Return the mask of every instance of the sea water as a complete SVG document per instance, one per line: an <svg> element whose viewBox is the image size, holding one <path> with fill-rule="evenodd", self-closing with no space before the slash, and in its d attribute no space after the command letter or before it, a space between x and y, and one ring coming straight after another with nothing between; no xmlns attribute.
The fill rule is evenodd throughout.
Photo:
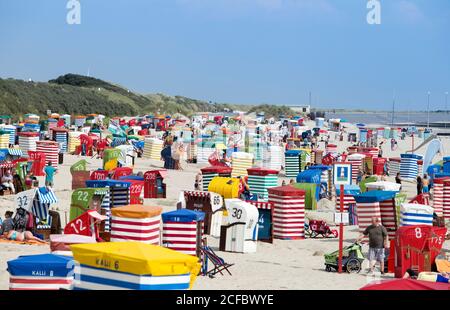
<svg viewBox="0 0 450 310"><path fill-rule="evenodd" d="M337 118L338 119L344 119L351 123L377 124L390 126L392 122L392 112L381 111L379 112L342 112L336 111L335 113L331 112L326 112L325 115L327 119ZM401 124L410 123L413 125L419 123L426 126L427 120L427 112L395 112L394 117L394 124ZM429 116L430 120L430 124L437 122L447 122L447 127L450 131L450 112L430 112ZM441 128L445 128L445 125L442 125Z"/></svg>

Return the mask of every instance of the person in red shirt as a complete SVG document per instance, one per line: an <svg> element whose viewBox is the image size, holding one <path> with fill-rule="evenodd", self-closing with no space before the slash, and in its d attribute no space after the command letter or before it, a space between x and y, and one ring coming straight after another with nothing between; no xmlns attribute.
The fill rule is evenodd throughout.
<svg viewBox="0 0 450 310"><path fill-rule="evenodd" d="M108 144L108 141L105 139L103 139L98 142L96 147L97 149L98 158L103 158L103 153Z"/></svg>
<svg viewBox="0 0 450 310"><path fill-rule="evenodd" d="M241 176L239 177L240 181L239 191L241 199L245 200L249 200L251 195L250 194L250 188L247 182L248 177L245 177Z"/></svg>

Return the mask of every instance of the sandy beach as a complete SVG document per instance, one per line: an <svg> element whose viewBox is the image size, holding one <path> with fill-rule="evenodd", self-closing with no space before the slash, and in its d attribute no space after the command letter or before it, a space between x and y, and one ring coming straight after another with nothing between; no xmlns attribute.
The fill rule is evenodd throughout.
<svg viewBox="0 0 450 310"><path fill-rule="evenodd" d="M345 289L353 290L358 289L376 278L366 274L367 260L363 264L364 270L358 274L341 274L325 272L323 254L331 252L338 249L338 239L319 239L296 240L288 241L275 239L273 244L259 242L256 254L243 254L219 252L219 255L234 266L230 269L233 275L219 275L214 278L200 276L194 285L194 289L215 289L219 290L238 289ZM167 199L146 199L144 204L162 206L165 212L175 209L180 190L193 190L195 176L203 166L194 164L186 164L183 171L170 170L165 181L167 185ZM59 171L55 178L55 184L54 189L59 202L51 208L60 212L64 227L69 210L71 190L71 178L69 167L82 157L70 155L65 155L63 164L59 166ZM49 246L0 244L0 289L4 290L8 289L8 282L7 261L22 255L44 253L49 253ZM334 201L328 202L320 201L318 211L307 211L307 218L315 218L326 219L328 223L332 223ZM383 157L390 157L398 156L411 148L411 137L404 140L398 140L398 149L391 152L389 143L385 143L383 149ZM152 168L163 167L163 162L139 158L136 163L134 171L146 171ZM345 230L344 239L345 244L351 244L358 236L358 226L346 226ZM14 210L14 196L0 197L0 214L4 214L6 210ZM411 199L415 196L415 184L409 183L404 183L403 189ZM101 160L88 158L89 170L95 170L101 166ZM444 153L450 149L450 138L441 138L444 148ZM208 242L213 248L217 248L219 240L208 236ZM338 148L341 153L351 144L347 142L338 142ZM450 248L450 243L448 240L443 247L448 252ZM417 151L418 154L425 154L426 146ZM393 278L393 274L386 274L384 278ZM416 146L423 140L416 137ZM442 153L433 161L442 160ZM348 126L348 131L354 130L353 126ZM395 176L390 176L388 181L393 181ZM280 186L284 178L280 177L279 182ZM367 252L367 246L363 246L364 252ZM330 142L334 142L332 133Z"/></svg>

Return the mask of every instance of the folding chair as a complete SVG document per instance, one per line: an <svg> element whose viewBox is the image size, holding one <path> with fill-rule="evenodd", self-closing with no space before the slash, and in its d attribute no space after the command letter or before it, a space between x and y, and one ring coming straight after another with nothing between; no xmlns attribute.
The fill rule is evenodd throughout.
<svg viewBox="0 0 450 310"><path fill-rule="evenodd" d="M214 277L219 272L222 276L224 270L228 272L229 275L232 275L228 268L234 265L235 264L231 264L227 263L214 252L213 249L207 246L203 246L201 249L202 255L204 256L202 269L204 275L208 275L210 277ZM208 261L211 261L214 266L214 268L208 271Z"/></svg>

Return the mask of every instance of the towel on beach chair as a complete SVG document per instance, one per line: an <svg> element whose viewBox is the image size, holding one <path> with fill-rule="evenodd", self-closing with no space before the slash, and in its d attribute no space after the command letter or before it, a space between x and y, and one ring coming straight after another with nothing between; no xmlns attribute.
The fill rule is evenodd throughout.
<svg viewBox="0 0 450 310"><path fill-rule="evenodd" d="M0 243L7 244L12 244L29 245L41 245L39 246L45 245L49 245L46 243L41 243L37 241L33 240L21 241L10 240L5 238L6 237L1 236L0 239Z"/></svg>

